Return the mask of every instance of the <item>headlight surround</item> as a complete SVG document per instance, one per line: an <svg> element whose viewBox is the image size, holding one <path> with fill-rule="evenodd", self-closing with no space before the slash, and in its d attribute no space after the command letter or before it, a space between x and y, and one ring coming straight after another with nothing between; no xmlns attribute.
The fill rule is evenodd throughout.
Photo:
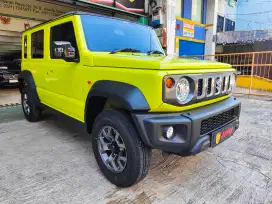
<svg viewBox="0 0 272 204"><path fill-rule="evenodd" d="M180 78L180 79L176 85L176 96L177 100L180 104L184 104L188 98L190 94L190 84L188 80L184 77Z"/></svg>
<svg viewBox="0 0 272 204"><path fill-rule="evenodd" d="M231 91L233 91L235 89L236 85L236 75L234 72L232 75L231 73L230 79L230 83Z"/></svg>
<svg viewBox="0 0 272 204"><path fill-rule="evenodd" d="M163 102L169 104L177 106L184 106L192 104L198 102L209 100L218 97L224 96L231 93L235 88L237 75L233 72L221 72L223 73L217 72L219 73L195 74L181 75L177 74L167 75L163 78L163 92L162 96L163 98ZM216 79L220 79L217 83ZM219 91L215 91L219 88Z"/></svg>

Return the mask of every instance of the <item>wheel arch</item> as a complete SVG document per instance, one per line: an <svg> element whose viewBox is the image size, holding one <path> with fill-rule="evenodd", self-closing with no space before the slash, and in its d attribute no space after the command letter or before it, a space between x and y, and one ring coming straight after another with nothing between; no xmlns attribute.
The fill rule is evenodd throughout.
<svg viewBox="0 0 272 204"><path fill-rule="evenodd" d="M40 106L40 102L37 91L36 86L34 79L34 78L31 72L27 70L21 71L18 77L19 85L19 89L20 93L21 93L25 83L26 83L29 90L29 96L33 103L34 103L38 106Z"/></svg>
<svg viewBox="0 0 272 204"><path fill-rule="evenodd" d="M114 81L106 80L102 80L96 82L92 87L89 92L86 100L85 111L85 123L87 127L87 132L91 134L93 124L98 114L105 109L115 108L124 110L128 112L146 112L150 110L149 104L140 89L132 85L126 83Z"/></svg>

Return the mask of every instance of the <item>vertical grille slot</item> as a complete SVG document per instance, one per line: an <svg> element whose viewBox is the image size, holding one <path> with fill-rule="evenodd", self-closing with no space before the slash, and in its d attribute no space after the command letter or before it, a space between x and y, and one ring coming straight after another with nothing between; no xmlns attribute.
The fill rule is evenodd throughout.
<svg viewBox="0 0 272 204"><path fill-rule="evenodd" d="M216 95L220 93L222 88L221 79L221 77L216 77L215 80L215 93Z"/></svg>
<svg viewBox="0 0 272 204"><path fill-rule="evenodd" d="M224 75L222 82L222 91L224 94L225 90L225 85L226 77Z"/></svg>
<svg viewBox="0 0 272 204"><path fill-rule="evenodd" d="M226 77L228 78L227 90L231 89L230 88L230 76Z"/></svg>
<svg viewBox="0 0 272 204"><path fill-rule="evenodd" d="M203 95L203 79L198 79L198 90L197 94L199 95L197 95L198 97Z"/></svg>
<svg viewBox="0 0 272 204"><path fill-rule="evenodd" d="M212 78L208 78L207 89L207 95L210 95L212 90Z"/></svg>

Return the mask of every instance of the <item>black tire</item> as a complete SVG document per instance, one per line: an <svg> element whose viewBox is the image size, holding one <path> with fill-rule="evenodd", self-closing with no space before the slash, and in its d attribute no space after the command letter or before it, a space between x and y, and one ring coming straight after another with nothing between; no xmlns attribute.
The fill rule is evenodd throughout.
<svg viewBox="0 0 272 204"><path fill-rule="evenodd" d="M36 122L40 120L41 120L42 116L42 110L35 105L32 101L30 96L29 95L29 88L28 90L27 85L24 85L21 92L21 102L24 115L27 120L31 122ZM29 108L29 111L26 111L26 109L24 105L24 100L25 94L27 97L27 102L26 102Z"/></svg>
<svg viewBox="0 0 272 204"><path fill-rule="evenodd" d="M99 114L95 121L92 134L92 141L93 151L97 162L100 168L104 175L110 182L119 187L127 187L131 186L135 184L144 178L147 174L150 166L151 154L151 149L145 145L139 137L133 125L132 121L126 114L121 111L117 110L106 110ZM99 152L98 141L98 136L101 128L106 126L110 126L117 130L120 134L124 143L126 147L126 151L127 159L126 165L123 171L119 173L111 171L104 163L101 157Z"/></svg>

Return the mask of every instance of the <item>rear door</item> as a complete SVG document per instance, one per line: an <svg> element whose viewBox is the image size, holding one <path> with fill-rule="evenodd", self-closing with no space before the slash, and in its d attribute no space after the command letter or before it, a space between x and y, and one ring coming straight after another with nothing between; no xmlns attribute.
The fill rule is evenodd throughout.
<svg viewBox="0 0 272 204"><path fill-rule="evenodd" d="M24 47L23 66L23 70L29 70L34 78L35 83L37 88L37 90L40 100L43 100L43 91L45 88L45 79L44 77L46 72L47 66L46 56L45 51L45 32L44 28L38 28L33 31L28 33L27 34L24 38Z"/></svg>

